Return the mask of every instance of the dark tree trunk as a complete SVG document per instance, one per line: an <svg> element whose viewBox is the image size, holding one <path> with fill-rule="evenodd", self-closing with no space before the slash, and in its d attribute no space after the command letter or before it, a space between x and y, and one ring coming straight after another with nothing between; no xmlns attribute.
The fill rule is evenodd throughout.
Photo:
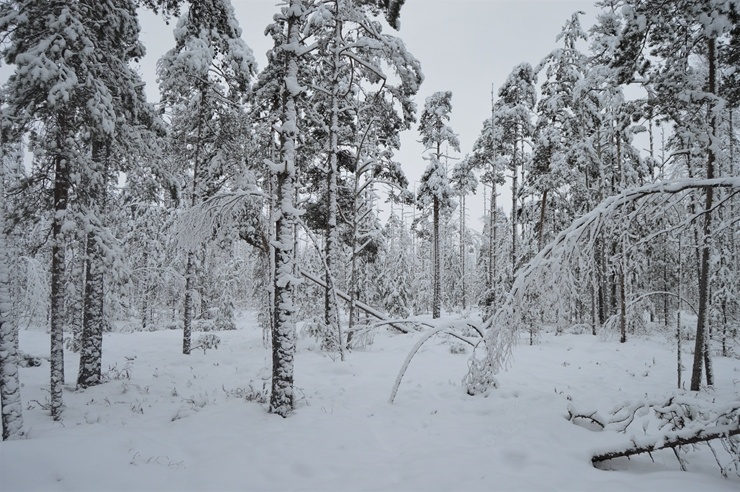
<svg viewBox="0 0 740 492"><path fill-rule="evenodd" d="M50 409L53 420L60 420L63 409L64 359L63 339L65 314L64 310L65 292L65 242L63 230L66 216L69 188L69 164L63 152L66 146L65 138L66 128L66 122L63 116L58 115L57 152L54 156L54 213L52 223L52 256L50 296L51 294L50 317Z"/></svg>
<svg viewBox="0 0 740 492"><path fill-rule="evenodd" d="M187 256L185 274L185 290L183 312L183 336L182 353L189 356L191 349L192 326L193 308L193 297L192 295L194 287L194 252L188 252Z"/></svg>
<svg viewBox="0 0 740 492"><path fill-rule="evenodd" d="M23 426L22 403L20 392L21 387L18 371L18 324L13 318L11 296L10 271L11 259L11 251L6 237L5 220L5 194L3 170L0 167L0 407L2 415L2 440L20 439L24 436ZM3 156L3 141L0 139L0 163Z"/></svg>
<svg viewBox="0 0 740 492"><path fill-rule="evenodd" d="M329 165L327 177L327 215L325 252L326 268L324 298L324 323L329 331L327 338L324 342L325 348L339 351L341 360L344 360L344 347L342 343L341 329L335 292L335 283L336 266L338 265L339 239L337 224L338 207L337 202L338 162L338 144L340 84L340 58L341 54L339 45L342 35L342 25L339 19L339 1L334 4L335 21L333 47L333 70L331 82L331 113L329 129Z"/></svg>
<svg viewBox="0 0 740 492"><path fill-rule="evenodd" d="M85 258L86 268L83 309L83 322L79 368L77 382L78 388L84 388L102 383L102 336L104 324L104 268L101 248L97 241L97 236L95 232L90 232L87 237ZM93 142L93 160L96 166L102 171L99 176L92 177L88 186L90 214L95 215L92 211L97 210L100 221L96 227L102 227L102 217L105 212L106 192L105 187L107 171L107 158L105 146L97 140Z"/></svg>
<svg viewBox="0 0 740 492"><path fill-rule="evenodd" d="M295 311L294 300L294 293L297 280L294 261L295 219L295 179L297 124L296 92L292 86L298 83L298 54L291 49L284 52L286 73L281 91L282 103L281 157L280 168L276 173L278 216L275 224L274 307L275 317L272 334L272 374L270 404L270 412L286 418L292 411L294 406L294 361L296 333L293 317ZM289 14L287 18L286 33L286 45L297 46L299 39L301 0L290 0Z"/></svg>
<svg viewBox="0 0 740 492"><path fill-rule="evenodd" d="M707 368L707 384L711 386L713 382L713 377L710 358L708 349L707 326L709 275L709 263L710 249L709 238L711 230L711 210L713 203L713 187L708 187L705 191L704 219L702 231L698 289L699 299L695 349L692 369L691 386L691 391L698 391L701 386L703 364ZM709 142L707 153L707 179L714 179L714 165L716 157L714 151L717 134L717 119L714 113L716 106L713 102L709 104L710 129ZM715 39L710 37L708 41L709 85L710 94L716 94L716 86Z"/></svg>
<svg viewBox="0 0 740 492"><path fill-rule="evenodd" d="M441 274L440 251L440 206L438 198L434 197L433 202L433 249L434 253L433 274L433 305L432 314L434 319L441 318Z"/></svg>

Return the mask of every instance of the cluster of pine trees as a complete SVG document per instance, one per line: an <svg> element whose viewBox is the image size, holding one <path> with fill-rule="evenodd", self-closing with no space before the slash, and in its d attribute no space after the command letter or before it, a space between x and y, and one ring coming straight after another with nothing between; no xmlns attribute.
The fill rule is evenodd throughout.
<svg viewBox="0 0 740 492"><path fill-rule="evenodd" d="M459 160L460 142L449 124L453 93L441 91L427 98L419 115L414 98L423 79L420 64L389 28L397 28L403 0L286 0L266 30L275 43L259 72L228 0L9 0L0 4L1 55L15 70L0 92L2 168L0 179L0 379L4 439L23 435L18 376L18 329L25 324L47 325L51 335L50 409L54 420L63 415L64 351L79 353L78 389L102 383L102 333L119 319L142 331L166 326L183 330L183 354L190 354L192 331L234 328L234 308L248 304L257 309L274 364L269 411L286 417L293 408L293 366L297 320L305 320L324 348L343 356L368 316L396 320L419 314L482 308L487 320L486 358L471 364L467 390L473 394L491 385L515 334L525 329L533 342L541 325L619 331L622 341L649 322L681 328L681 312L695 313L695 357L690 388L712 383L711 343L730 356L740 327L740 238L735 126L740 95L740 8L735 0L599 1L597 23L586 32L577 13L566 21L555 48L535 66L525 62L515 67L494 95L492 109L472 150ZM172 47L156 65L161 101L156 107L145 99L142 80L131 65L146 53L139 39L138 11L144 7L177 18ZM395 156L401 132L417 127L429 165L413 193ZM466 198L481 186L487 196L482 233L466 226ZM496 199L504 186L512 186L508 213ZM392 208L385 222L377 210L385 198Z"/></svg>

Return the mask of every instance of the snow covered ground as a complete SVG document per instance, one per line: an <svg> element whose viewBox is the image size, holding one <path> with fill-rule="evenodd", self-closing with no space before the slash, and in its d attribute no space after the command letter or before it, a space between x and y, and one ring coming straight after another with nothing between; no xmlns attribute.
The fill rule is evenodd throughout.
<svg viewBox="0 0 740 492"><path fill-rule="evenodd" d="M301 338L296 359L296 383L301 404L288 420L266 413L265 405L244 396L258 397L264 383L269 384L270 351L264 348L257 323L247 315L233 332L219 332L220 348L181 356L181 332L167 331L105 334L104 365L114 380L78 393L67 387L63 423L54 423L43 408L48 395L48 360L41 367L21 369L27 440L0 443L0 491L65 490L310 490L333 491L366 490L601 490L739 490L740 478L723 479L708 451L691 458L688 472L682 472L671 450L653 453L654 462L647 456L612 461L609 472L592 467L590 458L594 452L628 441L629 435L589 431L566 420L568 402L606 412L624 401L649 396L663 398L675 388L675 355L671 342L660 336L630 339L627 344L588 335L543 335L540 345L515 347L512 369L499 376L500 388L483 397L467 397L461 383L467 367L467 354L453 354L448 341L439 336L422 347L408 370L393 405L387 401L399 368L420 334L403 335L380 329L371 346L349 353L342 363L319 351L313 339ZM740 391L740 360L716 358L716 398L730 399ZM34 355L48 355L48 334L30 329L20 333L21 350ZM77 370L77 354L66 354L67 381L72 381Z"/></svg>

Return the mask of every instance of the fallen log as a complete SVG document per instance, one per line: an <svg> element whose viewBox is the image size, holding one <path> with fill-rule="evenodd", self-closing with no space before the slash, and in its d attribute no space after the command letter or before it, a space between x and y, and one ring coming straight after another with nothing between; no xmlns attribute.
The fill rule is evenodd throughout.
<svg viewBox="0 0 740 492"><path fill-rule="evenodd" d="M408 333L412 330L392 320L388 316L366 304L359 301L355 300L353 305L370 315L386 323L393 328L403 333ZM321 287L326 288L326 283L316 276L306 271L300 270L302 276ZM336 290L336 296L347 302L351 302L350 296L343 292Z"/></svg>
<svg viewBox="0 0 740 492"><path fill-rule="evenodd" d="M651 443L637 444L633 441L633 446L626 449L612 451L598 454L593 456L591 460L593 464L620 457L627 457L659 450L664 449L674 449L680 446L700 443L722 438L726 438L740 434L740 423L737 422L729 425L719 425L711 429L703 428L689 433L683 432L671 433L674 435L668 435Z"/></svg>

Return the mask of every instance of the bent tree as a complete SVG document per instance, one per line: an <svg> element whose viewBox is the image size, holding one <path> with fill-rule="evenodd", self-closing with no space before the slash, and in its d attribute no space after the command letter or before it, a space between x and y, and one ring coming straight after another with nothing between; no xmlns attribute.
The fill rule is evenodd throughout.
<svg viewBox="0 0 740 492"><path fill-rule="evenodd" d="M713 179L689 178L658 182L624 190L620 194L608 197L590 211L577 219L567 228L562 231L535 256L520 269L503 305L485 323L485 352L481 359L471 358L465 380L470 395L480 394L497 385L496 376L508 363L519 331L527 329L526 313L534 307L529 293L536 289L556 288L577 269L585 267L593 258L593 249L598 244L599 236L619 230L623 221L635 223L640 216L660 217L662 213L684 200L690 194L710 188L726 188L733 194L740 193L740 177L726 177ZM682 231L690 227L692 220L686 220L649 235L644 241L649 241L662 234Z"/></svg>

